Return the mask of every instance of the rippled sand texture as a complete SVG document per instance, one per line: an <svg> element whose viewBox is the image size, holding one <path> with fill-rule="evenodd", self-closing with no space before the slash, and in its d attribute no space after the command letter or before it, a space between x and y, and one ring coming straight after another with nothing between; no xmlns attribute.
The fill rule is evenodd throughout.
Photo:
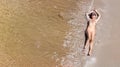
<svg viewBox="0 0 120 67"><path fill-rule="evenodd" d="M67 23L67 18L65 19L64 13L67 13L69 9L73 9L74 11L74 6L76 5L76 1L70 0L0 0L0 67L55 67L56 63L55 64L55 59L54 55L57 54L59 55L56 57L60 57L66 54L66 50L63 47L63 41L66 34L66 32L70 27Z"/></svg>

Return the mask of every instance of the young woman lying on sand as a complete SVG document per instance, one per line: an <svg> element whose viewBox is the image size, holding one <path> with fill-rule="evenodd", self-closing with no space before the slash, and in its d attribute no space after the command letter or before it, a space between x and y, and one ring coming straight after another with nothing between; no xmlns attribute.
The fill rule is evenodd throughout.
<svg viewBox="0 0 120 67"><path fill-rule="evenodd" d="M87 35L87 39L84 45L83 49L86 49L86 46L89 45L89 50L87 55L90 56L91 54L91 53L93 46L95 34L95 30L96 24L100 18L101 17L100 13L96 10L93 10L87 13L86 14L88 22L88 25L86 31L85 31Z"/></svg>

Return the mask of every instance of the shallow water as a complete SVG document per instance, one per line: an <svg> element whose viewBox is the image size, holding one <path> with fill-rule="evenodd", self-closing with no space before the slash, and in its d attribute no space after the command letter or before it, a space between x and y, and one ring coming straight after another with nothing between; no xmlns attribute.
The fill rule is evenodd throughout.
<svg viewBox="0 0 120 67"><path fill-rule="evenodd" d="M75 12L75 10L68 13L68 15L69 15L73 18L68 21L68 22L71 26L72 28L68 31L64 41L64 45L63 43L64 48L68 48L69 50L66 55L62 57L61 63L62 67L84 67L87 59L86 55L84 54L82 50L84 43L84 38L85 40L84 34L85 28L86 30L87 22L85 18L85 12L87 12L90 4L89 2L91 1L83 0L85 1L78 1L77 3L77 7L76 5L77 10Z"/></svg>
<svg viewBox="0 0 120 67"><path fill-rule="evenodd" d="M76 2L77 1L67 0L0 0L0 67L55 67L57 63L56 64L57 58L58 58L65 55L67 51L67 50L63 48L62 44L67 31L68 31L70 27L67 23L67 20L69 19L64 19L64 13L68 12L69 9L74 9L73 7L75 6Z"/></svg>

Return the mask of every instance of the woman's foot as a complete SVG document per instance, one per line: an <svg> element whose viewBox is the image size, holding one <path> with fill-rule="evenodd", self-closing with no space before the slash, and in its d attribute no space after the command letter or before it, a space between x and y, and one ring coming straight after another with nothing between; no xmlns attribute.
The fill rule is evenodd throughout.
<svg viewBox="0 0 120 67"><path fill-rule="evenodd" d="M91 56L91 52L88 52L87 56Z"/></svg>
<svg viewBox="0 0 120 67"><path fill-rule="evenodd" d="M85 50L87 47L88 46L84 46L83 49Z"/></svg>
<svg viewBox="0 0 120 67"><path fill-rule="evenodd" d="M88 53L87 56L88 56L92 55Z"/></svg>

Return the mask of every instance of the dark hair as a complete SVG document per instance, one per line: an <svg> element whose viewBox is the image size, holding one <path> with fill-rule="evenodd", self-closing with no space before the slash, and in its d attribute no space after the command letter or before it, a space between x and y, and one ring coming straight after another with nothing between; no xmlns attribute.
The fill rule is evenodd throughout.
<svg viewBox="0 0 120 67"><path fill-rule="evenodd" d="M94 12L93 12L89 14L89 16L92 20L92 16L96 16L98 15Z"/></svg>

